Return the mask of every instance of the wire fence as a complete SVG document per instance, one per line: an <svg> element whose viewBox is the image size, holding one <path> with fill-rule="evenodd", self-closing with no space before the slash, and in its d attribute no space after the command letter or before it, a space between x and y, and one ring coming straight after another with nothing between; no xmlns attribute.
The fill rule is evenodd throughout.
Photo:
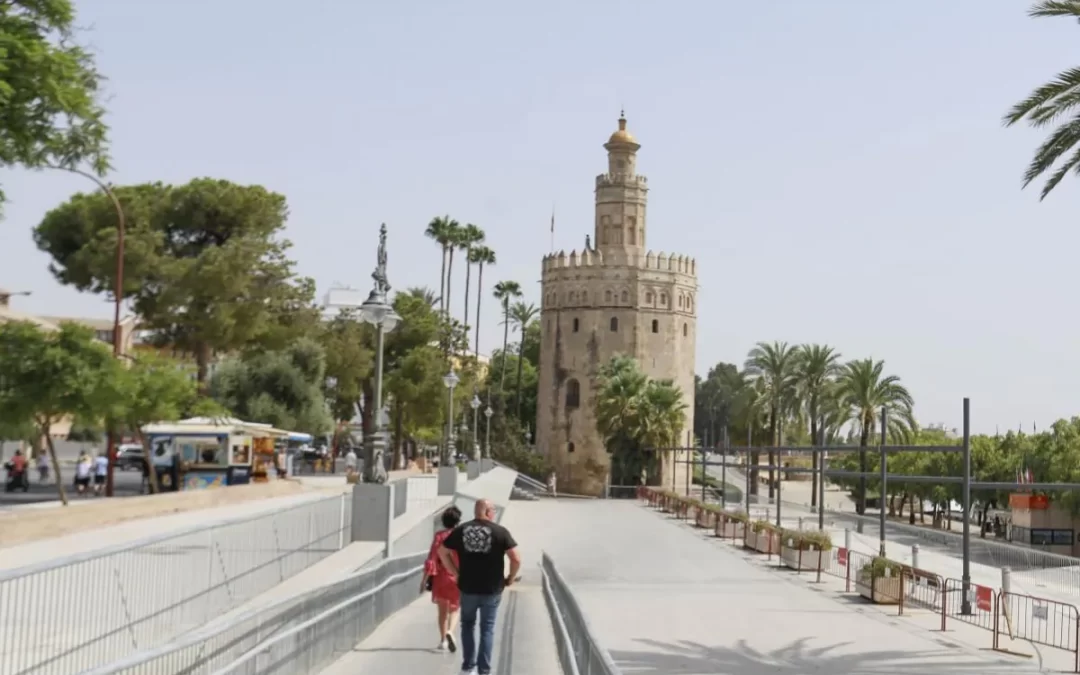
<svg viewBox="0 0 1080 675"><path fill-rule="evenodd" d="M233 621L188 634L183 639L131 656L111 665L95 669L84 675L202 675L251 674L304 675L317 672L328 666L366 637L390 615L416 600L425 553L387 559L373 568L358 572L337 581L238 616Z"/></svg>
<svg viewBox="0 0 1080 675"><path fill-rule="evenodd" d="M163 641L207 623L212 618L269 589L345 546L351 527L351 495L340 495L206 528L145 539L140 542L0 573L0 675L66 675L91 668Z"/></svg>
<svg viewBox="0 0 1080 675"><path fill-rule="evenodd" d="M573 654L572 662L569 658L563 663L566 673L578 673L582 675L622 675L622 671L616 666L609 653L597 640L573 592L559 572L550 556L544 553L541 560L541 566L545 581L544 585L547 602L558 618L556 625L556 639L559 644L560 653ZM566 670L569 661L577 668L570 670Z"/></svg>

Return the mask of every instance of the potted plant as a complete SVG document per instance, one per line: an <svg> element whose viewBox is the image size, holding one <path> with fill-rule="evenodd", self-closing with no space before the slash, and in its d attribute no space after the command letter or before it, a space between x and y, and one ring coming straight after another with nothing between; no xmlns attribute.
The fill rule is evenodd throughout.
<svg viewBox="0 0 1080 675"><path fill-rule="evenodd" d="M832 548L831 537L824 531L807 531L785 530L781 534L781 558L785 566L796 571L807 570L818 570L824 562L822 556Z"/></svg>
<svg viewBox="0 0 1080 675"><path fill-rule="evenodd" d="M733 539L744 536L744 529L749 521L749 517L745 512L739 511L722 512L717 516L715 528L715 535L722 538L729 538Z"/></svg>
<svg viewBox="0 0 1080 675"><path fill-rule="evenodd" d="M767 521L759 520L753 523L746 531L745 546L760 553L779 553L780 548L778 534L780 529Z"/></svg>
<svg viewBox="0 0 1080 675"><path fill-rule="evenodd" d="M901 598L903 565L880 556L876 556L857 571L856 586L859 594L877 604L898 604Z"/></svg>
<svg viewBox="0 0 1080 675"><path fill-rule="evenodd" d="M718 510L714 505L707 504L700 501L694 501L695 515L695 525L702 528L708 528L713 525L714 520L717 516Z"/></svg>

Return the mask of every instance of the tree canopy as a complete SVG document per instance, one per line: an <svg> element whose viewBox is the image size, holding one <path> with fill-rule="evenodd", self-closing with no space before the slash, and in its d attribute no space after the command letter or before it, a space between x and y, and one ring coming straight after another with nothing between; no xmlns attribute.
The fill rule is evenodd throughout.
<svg viewBox="0 0 1080 675"><path fill-rule="evenodd" d="M103 77L98 73L92 55L76 41L75 11L71 0L11 0L0 5L0 35L3 39L0 69L0 168L20 165L30 168L53 166L72 168L84 163L101 176L108 169L107 134L103 108L99 102ZM0 186L0 208L6 198Z"/></svg>
<svg viewBox="0 0 1080 675"><path fill-rule="evenodd" d="M313 306L314 282L294 275L294 262L286 256L291 244L280 237L287 217L285 198L260 186L241 186L222 180L197 179L179 187L153 183L114 188L126 216L124 268L124 291L140 318L142 328L153 331L156 340L196 356L198 382L206 381L211 356L252 347L281 348L310 329L317 316ZM34 231L36 245L52 257L51 271L60 282L84 291L107 293L114 287L117 226L114 207L105 194L78 194L48 213Z"/></svg>

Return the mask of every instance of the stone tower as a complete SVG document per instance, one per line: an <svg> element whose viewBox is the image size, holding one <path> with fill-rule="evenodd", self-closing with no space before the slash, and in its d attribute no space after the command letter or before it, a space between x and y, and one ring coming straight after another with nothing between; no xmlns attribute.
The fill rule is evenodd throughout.
<svg viewBox="0 0 1080 675"><path fill-rule="evenodd" d="M693 420L697 285L695 260L682 255L646 252L648 179L636 172L637 153L641 146L627 129L626 117L620 116L617 129L604 146L608 155L607 171L596 177L594 227L591 248L545 256L542 263L542 320L536 438L537 448L548 455L554 465L560 489L585 494L601 494L607 479L610 459L595 425L594 406L600 367L617 354L632 355L649 378L673 380L682 390L688 417L679 438L684 445ZM686 482L685 466L674 473L667 463L663 483L681 490Z"/></svg>

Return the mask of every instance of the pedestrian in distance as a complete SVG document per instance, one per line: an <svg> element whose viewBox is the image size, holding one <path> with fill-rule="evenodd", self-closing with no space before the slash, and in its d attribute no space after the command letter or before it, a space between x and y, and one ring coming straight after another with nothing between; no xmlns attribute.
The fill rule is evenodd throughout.
<svg viewBox="0 0 1080 675"><path fill-rule="evenodd" d="M440 640L438 644L438 650L448 649L452 653L458 649L453 635L459 615L460 605L460 593L457 586L458 579L440 562L439 551L444 541L461 521L461 510L454 506L450 506L440 516L443 529L435 534L430 549L429 555L425 563L424 573L421 583L421 592L430 591L433 603L437 606L437 618ZM459 560L454 553L455 564Z"/></svg>
<svg viewBox="0 0 1080 675"><path fill-rule="evenodd" d="M105 452L100 452L94 460L94 491L96 496L101 496L106 483L107 473L108 475L109 460Z"/></svg>
<svg viewBox="0 0 1080 675"><path fill-rule="evenodd" d="M474 513L475 519L456 527L444 540L438 554L443 566L457 577L460 594L461 618L462 675L491 675L495 625L503 591L515 582L521 565L521 560L516 541L508 530L494 522L495 508L491 500L477 500ZM476 639L477 616L479 615L479 645ZM504 562L507 557L510 562L508 574Z"/></svg>
<svg viewBox="0 0 1080 675"><path fill-rule="evenodd" d="M81 452L76 464L74 481L77 493L80 495L85 495L88 488L93 470L93 459L84 451Z"/></svg>

